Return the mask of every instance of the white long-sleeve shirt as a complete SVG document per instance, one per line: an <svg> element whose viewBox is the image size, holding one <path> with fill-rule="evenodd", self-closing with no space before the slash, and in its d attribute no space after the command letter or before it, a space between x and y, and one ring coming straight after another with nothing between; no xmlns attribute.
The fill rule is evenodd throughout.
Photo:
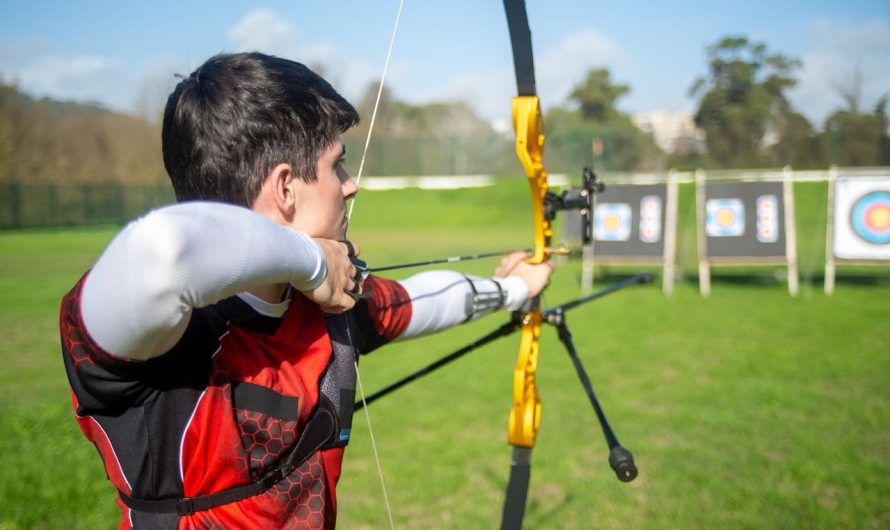
<svg viewBox="0 0 890 530"><path fill-rule="evenodd" d="M260 286L287 283L301 291L313 290L324 280L327 269L321 247L309 236L280 225L246 208L221 203L193 202L161 208L131 223L117 235L87 276L83 288L81 307L85 326L98 345L111 354L129 359L148 359L165 353L182 337L193 309L207 306L236 294L259 311L274 316L286 308L287 303L271 304L246 293ZM467 276L449 271L430 271L415 275L401 282L412 301L411 321L398 339L434 332L482 315L501 306L516 310L525 300L528 291L523 281L517 277L487 279Z"/></svg>

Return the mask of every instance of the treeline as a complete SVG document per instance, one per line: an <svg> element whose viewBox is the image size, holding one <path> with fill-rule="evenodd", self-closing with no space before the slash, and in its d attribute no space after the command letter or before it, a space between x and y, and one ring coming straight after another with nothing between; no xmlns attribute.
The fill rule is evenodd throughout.
<svg viewBox="0 0 890 530"><path fill-rule="evenodd" d="M516 164L512 139L495 131L464 102L444 102L416 105L396 100L385 87L382 92L363 174L398 176L405 175L496 174L515 173ZM347 164L354 175L357 172L370 126L379 85L372 83L354 104L363 120L343 136L347 151Z"/></svg>
<svg viewBox="0 0 890 530"><path fill-rule="evenodd" d="M513 130L496 132L490 124L478 117L465 102L452 102L415 105L395 100L388 91L383 91L364 170L365 174L386 175L473 174L482 173L499 175L516 174L519 169L516 159ZM667 157L656 145L653 139L633 124L629 115L619 112L615 107L616 100L629 91L628 86L612 84L607 70L594 70L572 92L566 106L545 110L547 166L551 172L579 173L582 167L594 163L603 169L630 169L651 171L664 167ZM377 94L377 84L369 86L356 106L365 121L344 136L348 152L357 154L351 157L356 162L361 156Z"/></svg>
<svg viewBox="0 0 890 530"><path fill-rule="evenodd" d="M835 81L832 87L843 107L829 115L819 129L792 106L786 93L797 84L796 72L802 67L801 61L769 50L764 43L753 42L742 36L724 37L707 48L708 72L692 85L689 93L698 99L694 122L705 134L705 149L677 153L672 165L700 166L719 168L780 166L789 165L800 168L825 167L832 164L842 166L867 166L890 165L890 142L887 109L889 92L884 94L871 109L866 108L862 93L863 76L870 74L857 69L847 81Z"/></svg>
<svg viewBox="0 0 890 530"><path fill-rule="evenodd" d="M12 181L26 183L70 183L107 182L147 184L165 182L166 178L160 153L160 127L138 118L109 111L96 105L61 102L46 98L34 99L11 84L0 84L0 181Z"/></svg>
<svg viewBox="0 0 890 530"><path fill-rule="evenodd" d="M829 165L856 166L890 165L890 141L888 137L887 94L870 108L861 99L862 71L846 85L835 86L840 107L818 128L789 103L788 92L796 83L801 63L744 37L726 37L706 48L707 70L689 89L697 104L693 120L699 131L677 141L675 151L665 154L650 134L644 132L616 105L632 88L614 81L608 69L592 69L570 93L563 105L546 109L546 163L551 172L577 173L582 166L595 163L600 169L622 171L656 171L665 169L774 167L788 165L798 168L825 167ZM92 105L33 98L0 80L0 182L68 183L111 182L130 184L156 184L166 182L160 151L160 125ZM385 90L381 101L364 171L364 175L515 174L518 170L511 131L496 131L464 102L445 102L417 105L399 101ZM375 83L355 102L364 121L345 135L351 171L357 171L377 91Z"/></svg>

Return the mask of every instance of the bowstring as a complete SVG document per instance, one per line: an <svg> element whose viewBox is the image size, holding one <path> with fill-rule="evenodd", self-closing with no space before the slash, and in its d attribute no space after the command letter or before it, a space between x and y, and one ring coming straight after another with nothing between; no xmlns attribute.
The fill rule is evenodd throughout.
<svg viewBox="0 0 890 530"><path fill-rule="evenodd" d="M398 9L390 40L388 49L377 93L358 171L356 177L356 188L359 188L364 166L382 95L385 81L404 4L404 0L400 0ZM361 379L357 356L354 363L356 373L357 387L362 403L372 449L380 482L390 528L395 529L392 511L385 482L382 466L373 432L371 419L366 402L366 398ZM357 194L352 200L347 215L347 226L348 226L357 198ZM351 341L351 333L349 336Z"/></svg>
<svg viewBox="0 0 890 530"><path fill-rule="evenodd" d="M404 3L404 0L400 0L400 2L389 45L373 109L368 131L364 145L363 151L356 177L356 188L359 188L365 162L379 106L382 96L385 81L397 32ZM356 202L357 195L352 201L347 216L347 222L351 219L352 212Z"/></svg>

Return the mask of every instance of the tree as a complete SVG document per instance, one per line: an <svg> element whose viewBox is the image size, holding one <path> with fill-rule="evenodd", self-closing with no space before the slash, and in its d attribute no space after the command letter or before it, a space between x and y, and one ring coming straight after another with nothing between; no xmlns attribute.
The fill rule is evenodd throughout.
<svg viewBox="0 0 890 530"><path fill-rule="evenodd" d="M653 170L662 168L665 157L652 138L635 126L628 115L617 109L616 102L631 91L628 85L613 83L608 69L594 69L589 71L583 80L573 88L568 97L566 107L554 107L547 112L545 119L549 136L548 145L548 166L559 171L574 172L594 161L603 169L632 170Z"/></svg>
<svg viewBox="0 0 890 530"><path fill-rule="evenodd" d="M608 122L621 114L615 107L615 102L621 97L630 92L630 88L626 85L612 83L609 70L605 69L595 69L588 72L586 79L574 88L568 97L569 101L577 104L581 115L586 121L599 123Z"/></svg>
<svg viewBox="0 0 890 530"><path fill-rule="evenodd" d="M830 163L847 166L861 166L884 165L890 163L890 138L888 138L888 121L886 112L888 97L884 96L878 102L873 113L861 113L848 109L836 111L826 119L824 130L824 146Z"/></svg>
<svg viewBox="0 0 890 530"><path fill-rule="evenodd" d="M861 68L857 66L848 80L841 82L836 80L831 83L832 87L846 104L846 108L836 111L827 118L824 125L823 142L828 161L833 164L851 166L885 165L890 163L890 138L888 138L888 125L887 112L888 95L884 95L876 104L873 114L862 112L862 98L863 76Z"/></svg>
<svg viewBox="0 0 890 530"><path fill-rule="evenodd" d="M826 163L822 154L820 136L806 117L799 113L791 111L777 117L774 124L774 129L776 133L776 142L768 148L772 156L770 163L781 166L789 165L797 168L813 168L824 167Z"/></svg>
<svg viewBox="0 0 890 530"><path fill-rule="evenodd" d="M790 120L791 107L785 92L797 83L792 73L800 66L800 62L778 53L770 53L765 44L752 42L742 36L730 36L723 39L707 48L709 71L708 76L699 78L690 89L691 95L700 97L694 122L706 133L707 160L709 165L743 167L763 164L766 160L763 149L767 133L782 134L775 129L784 120Z"/></svg>
<svg viewBox="0 0 890 530"><path fill-rule="evenodd" d="M398 100L388 88L383 88L373 130L374 139L369 145L363 173L379 175L458 174L489 172L499 173L515 166L512 142L493 131L488 123L475 114L467 103L457 101L414 104ZM348 152L360 154L350 159L355 163L360 162L379 88L378 82L369 84L355 106L362 118L358 126L347 131L343 136ZM358 170L358 164L349 167L355 175Z"/></svg>
<svg viewBox="0 0 890 530"><path fill-rule="evenodd" d="M890 165L890 119L888 119L887 108L889 96L885 94L878 102L876 106L875 113L878 119L880 132L881 136L880 141L880 165L886 166Z"/></svg>
<svg viewBox="0 0 890 530"><path fill-rule="evenodd" d="M831 83L832 88L841 96L847 105L847 109L853 114L859 114L861 106L862 96L863 76L861 68L858 65L854 70L850 79L844 82L839 81L835 79Z"/></svg>
<svg viewBox="0 0 890 530"><path fill-rule="evenodd" d="M29 183L84 183L89 182L154 183L167 182L160 154L160 126L155 123L148 123L141 119L109 111L95 105L57 101L46 98L36 99L19 90L17 86L0 83L0 181L19 181Z"/></svg>
<svg viewBox="0 0 890 530"><path fill-rule="evenodd" d="M382 137L403 137L432 136L447 137L485 133L490 130L489 125L475 114L469 105L461 101L431 103L416 105L396 99L388 87L384 86L379 103L374 130L375 135ZM350 136L364 137L367 133L379 88L378 82L373 82L367 86L356 107L362 119L361 123L349 132Z"/></svg>

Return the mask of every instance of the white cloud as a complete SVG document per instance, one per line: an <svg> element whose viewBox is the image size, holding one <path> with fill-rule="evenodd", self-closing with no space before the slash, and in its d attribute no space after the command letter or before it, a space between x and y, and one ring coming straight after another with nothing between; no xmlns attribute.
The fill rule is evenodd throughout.
<svg viewBox="0 0 890 530"><path fill-rule="evenodd" d="M157 58L147 65L135 67L104 55L66 54L45 40L25 40L13 41L0 38L0 81L13 82L32 95L84 102L98 102L112 109L150 117L156 116L176 82L173 73L189 74L198 64L183 64L181 58ZM348 98L358 97L368 83L380 77L380 69L341 53L335 45L326 41L308 43L300 42L297 28L293 23L269 9L259 9L247 13L226 33L234 51L254 50L295 60L311 66L321 66L325 77ZM394 64L391 71L398 72L398 67Z"/></svg>
<svg viewBox="0 0 890 530"><path fill-rule="evenodd" d="M46 41L34 39L30 39L17 41L10 41L0 38L0 72L7 73L13 72L22 67L52 52L50 43Z"/></svg>
<svg viewBox="0 0 890 530"><path fill-rule="evenodd" d="M283 56L289 56L295 49L296 35L292 24L271 10L263 8L251 12L246 15L232 28L228 32L228 37L238 51L261 51L265 53Z"/></svg>
<svg viewBox="0 0 890 530"><path fill-rule="evenodd" d="M490 119L509 116L511 111L508 96L516 94L515 79L512 67L479 71L458 73L452 77L441 98L466 102L479 114Z"/></svg>
<svg viewBox="0 0 890 530"><path fill-rule="evenodd" d="M551 106L563 103L571 88L578 84L590 69L608 67L614 72L616 66L626 61L626 56L617 43L593 29L588 29L566 36L555 45L544 50L536 64L539 89L542 99ZM577 72L576 76L566 76L566 72Z"/></svg>
<svg viewBox="0 0 890 530"><path fill-rule="evenodd" d="M572 87L581 81L581 77L591 68L608 67L612 68L626 60L626 55L616 43L593 29L587 29L564 36L560 41L535 55L537 91L545 109L563 104ZM466 101L481 115L491 119L503 118L510 115L510 105L506 95L516 93L514 67L510 64L502 68L457 74L446 89L446 97ZM566 72L579 72L576 77L566 76Z"/></svg>
<svg viewBox="0 0 890 530"><path fill-rule="evenodd" d="M98 102L117 111L129 109L131 96L134 85L132 78L121 65L103 56L93 55L65 55L53 49L48 43L37 41L1 41L0 46L0 73L5 80L14 82L23 89L38 97L46 96L66 100Z"/></svg>
<svg viewBox="0 0 890 530"><path fill-rule="evenodd" d="M130 102L130 112L152 121L160 121L167 99L179 81L175 74L186 75L193 69L174 58L159 59L147 66L141 74Z"/></svg>
<svg viewBox="0 0 890 530"><path fill-rule="evenodd" d="M171 75L175 72L188 75L198 64L183 65L180 57L157 58L150 64L138 67L115 59L113 55L68 54L45 41L7 41L0 38L0 78L17 82L22 88L35 95L80 101L97 101L113 109L148 116L156 115L176 81ZM257 9L248 12L226 32L231 48L238 51L255 50L299 61L310 66L320 67L324 76L345 96L353 101L362 95L369 83L379 81L383 64L372 64L355 53L346 53L334 41L324 40L310 42L301 40L300 25L269 9ZM422 74L419 68L395 59L389 68L387 84L400 97L418 103L436 100L457 99L468 102L480 115L488 119L510 119L509 97L516 91L512 62L504 61L503 67L455 72L442 85L425 88L415 86ZM544 48L535 56L539 93L546 109L561 104L570 88L581 79L566 76L565 72L586 72L589 68L606 66L613 68L627 59L617 44L593 29L587 29L566 36L553 45ZM402 87L410 87L412 93L402 93Z"/></svg>
<svg viewBox="0 0 890 530"><path fill-rule="evenodd" d="M830 113L844 106L844 101L833 86L847 86L858 68L862 75L862 110L870 112L878 99L890 91L890 27L885 19L877 19L859 24L832 20L819 20L814 27L814 46L802 56L803 67L799 75L799 84L789 93L793 104L813 121L815 126L821 126Z"/></svg>
<svg viewBox="0 0 890 530"><path fill-rule="evenodd" d="M378 78L381 72L366 63L343 54L336 45L329 41L321 41L306 43L300 41L297 29L291 22L270 9L263 8L249 12L233 27L227 33L229 40L238 51L257 51L298 61L308 66L321 68L323 76L350 100L358 97L368 83Z"/></svg>

